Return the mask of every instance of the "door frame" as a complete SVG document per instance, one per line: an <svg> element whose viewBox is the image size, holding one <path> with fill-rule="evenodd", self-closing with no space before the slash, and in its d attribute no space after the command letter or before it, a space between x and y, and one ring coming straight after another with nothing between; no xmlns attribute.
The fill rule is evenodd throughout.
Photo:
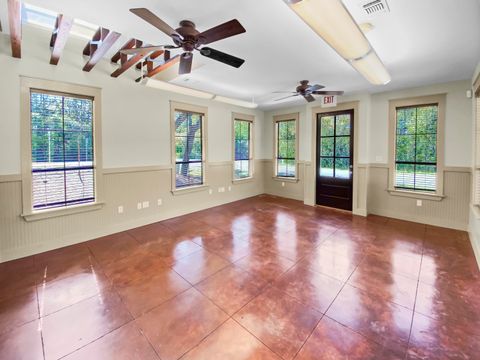
<svg viewBox="0 0 480 360"><path fill-rule="evenodd" d="M355 135L356 131L355 126L355 115L353 109L346 110L334 111L317 113L316 123L316 141L318 145L319 135L321 136L321 132L319 129L318 123L322 116L334 116L339 115L348 114L351 116L350 121L350 143L349 147L350 161L351 161L349 171L351 172L350 179L350 183L348 187L350 192L351 206L351 210L331 206L329 207L335 208L340 210L353 211L353 182L356 175L354 172L354 166L355 156L354 152L355 142ZM320 151L320 147L316 146L316 151L315 176L315 189L317 192L318 186L318 179L319 175L318 172L320 163L319 160ZM318 204L318 200L316 196L315 201L315 205L322 206ZM330 179L338 179L334 177ZM334 160L335 158L335 152L334 155Z"/></svg>
<svg viewBox="0 0 480 360"><path fill-rule="evenodd" d="M339 103L334 107L328 107L324 108L320 107L312 107L312 132L311 139L312 149L312 165L311 180L313 195L313 203L316 207L316 191L317 161L317 118L318 114L322 114L348 110L353 110L353 123L354 131L353 144L354 142L353 151L353 170L352 211L353 214L366 216L366 207L359 207L359 193L358 188L360 173L358 163L358 148L360 127L359 126L359 101L355 101L351 102Z"/></svg>

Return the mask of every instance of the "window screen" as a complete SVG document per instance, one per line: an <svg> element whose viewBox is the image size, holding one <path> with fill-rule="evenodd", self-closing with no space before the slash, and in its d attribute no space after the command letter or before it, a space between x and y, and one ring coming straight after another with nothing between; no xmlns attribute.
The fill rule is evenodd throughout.
<svg viewBox="0 0 480 360"><path fill-rule="evenodd" d="M175 134L176 172L176 188L181 188L191 186L199 185L203 184L203 139L202 135L203 119L203 114L175 110Z"/></svg>
<svg viewBox="0 0 480 360"><path fill-rule="evenodd" d="M395 156L395 187L401 189L428 191L436 191L437 185L437 139L438 105L436 104L396 108L396 133Z"/></svg>
<svg viewBox="0 0 480 360"><path fill-rule="evenodd" d="M95 201L93 126L93 99L76 97L71 95L54 94L31 90L30 96L31 108L31 133L32 185L33 209L42 209L75 205Z"/></svg>
<svg viewBox="0 0 480 360"><path fill-rule="evenodd" d="M296 177L296 171L295 161L296 155L296 120L277 121L277 160L276 158L277 166L277 176L282 177Z"/></svg>
<svg viewBox="0 0 480 360"><path fill-rule="evenodd" d="M235 156L234 173L235 179L247 178L251 176L251 163L250 165L251 157L251 122L244 120L234 120L234 136Z"/></svg>

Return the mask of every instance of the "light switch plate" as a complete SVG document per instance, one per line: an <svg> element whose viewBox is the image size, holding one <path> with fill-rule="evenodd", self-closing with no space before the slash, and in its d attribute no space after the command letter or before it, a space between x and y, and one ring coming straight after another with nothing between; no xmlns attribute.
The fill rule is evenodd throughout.
<svg viewBox="0 0 480 360"><path fill-rule="evenodd" d="M420 207L424 204L423 203L422 200L417 200L416 203L417 206Z"/></svg>
<svg viewBox="0 0 480 360"><path fill-rule="evenodd" d="M162 205L162 200L160 197L157 201L157 205L160 206Z"/></svg>
<svg viewBox="0 0 480 360"><path fill-rule="evenodd" d="M118 205L118 214L123 214L124 210L124 208L121 204L119 207Z"/></svg>
<svg viewBox="0 0 480 360"><path fill-rule="evenodd" d="M142 206L144 208L148 208L149 206L149 201L143 201Z"/></svg>
<svg viewBox="0 0 480 360"><path fill-rule="evenodd" d="M142 209L142 203L138 202L140 203L137 203L137 209L140 210Z"/></svg>

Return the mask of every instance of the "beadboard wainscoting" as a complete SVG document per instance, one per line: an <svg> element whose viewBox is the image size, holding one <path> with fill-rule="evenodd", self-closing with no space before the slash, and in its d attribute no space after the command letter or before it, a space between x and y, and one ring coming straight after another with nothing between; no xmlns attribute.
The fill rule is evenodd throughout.
<svg viewBox="0 0 480 360"><path fill-rule="evenodd" d="M171 189L171 166L155 166L126 168L104 169L104 205L101 209L74 214L27 222L22 218L22 184L20 175L0 176L0 262L6 261L81 242L136 227L253 196L264 193L263 160L255 160L255 173L252 181L232 183L232 161L208 163L208 186L198 191L172 195ZM149 207L138 210L137 203L149 202ZM118 206L123 206L124 210L122 214L118 214ZM162 204L158 206L158 199L162 199ZM224 192L219 192L219 188L224 188Z"/></svg>
<svg viewBox="0 0 480 360"><path fill-rule="evenodd" d="M462 230L468 230L469 217L471 173L471 169L466 167L444 167L444 197L441 201L423 199L419 197L422 201L422 206L417 206L417 198L393 195L387 191L389 182L389 169L387 164L372 164L369 166L368 197L368 213L438 226L447 227Z"/></svg>

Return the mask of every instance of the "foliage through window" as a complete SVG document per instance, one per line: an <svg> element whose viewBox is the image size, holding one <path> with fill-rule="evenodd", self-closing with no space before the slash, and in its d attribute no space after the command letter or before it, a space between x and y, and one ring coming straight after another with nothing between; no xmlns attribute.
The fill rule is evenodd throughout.
<svg viewBox="0 0 480 360"><path fill-rule="evenodd" d="M176 180L175 178L176 188L180 188L199 185L203 185L203 139L202 135L203 127L203 114L177 110L175 112L175 136Z"/></svg>
<svg viewBox="0 0 480 360"><path fill-rule="evenodd" d="M32 171L32 200L34 209L43 209L81 204L95 201L95 188L93 132L93 99L64 94L50 93L32 90L30 94L31 114L31 149Z"/></svg>
<svg viewBox="0 0 480 360"><path fill-rule="evenodd" d="M277 169L276 174L279 177L290 177L294 178L296 175L296 120L283 120L276 122L277 149L276 150L277 154L276 165Z"/></svg>
<svg viewBox="0 0 480 360"><path fill-rule="evenodd" d="M235 154L234 175L235 179L242 179L247 178L251 176L251 132L252 122L245 120L240 120L234 119L234 150Z"/></svg>
<svg viewBox="0 0 480 360"><path fill-rule="evenodd" d="M436 191L437 185L437 138L438 116L438 104L430 104L417 106L396 108L396 132L395 155L395 187L401 189L424 191Z"/></svg>
<svg viewBox="0 0 480 360"><path fill-rule="evenodd" d="M350 171L352 151L351 146L351 113L341 113L343 114L322 115L320 118L320 176L327 177L332 177L346 179L350 179L351 176Z"/></svg>

